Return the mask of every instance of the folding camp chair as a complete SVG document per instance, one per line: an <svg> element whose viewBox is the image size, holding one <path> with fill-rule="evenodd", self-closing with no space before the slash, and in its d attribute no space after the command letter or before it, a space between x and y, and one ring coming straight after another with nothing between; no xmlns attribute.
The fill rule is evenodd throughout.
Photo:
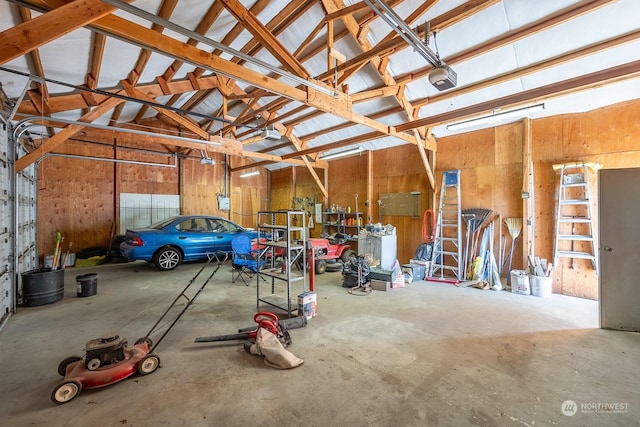
<svg viewBox="0 0 640 427"><path fill-rule="evenodd" d="M232 283L235 283L239 277L248 287L249 285L245 277L250 279L261 269L265 262L264 260L260 260L258 256L258 251L252 249L251 239L245 235L240 235L233 238L231 243L233 255L232 264Z"/></svg>

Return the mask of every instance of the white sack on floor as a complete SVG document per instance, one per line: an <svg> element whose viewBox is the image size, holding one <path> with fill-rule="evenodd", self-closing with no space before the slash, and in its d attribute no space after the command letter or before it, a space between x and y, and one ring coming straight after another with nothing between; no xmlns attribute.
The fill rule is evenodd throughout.
<svg viewBox="0 0 640 427"><path fill-rule="evenodd" d="M304 361L284 348L282 344L274 334L263 328L259 328L257 334L256 343L251 346L250 351L253 354L266 356L265 357L264 361L266 365L279 369L288 369L300 366Z"/></svg>

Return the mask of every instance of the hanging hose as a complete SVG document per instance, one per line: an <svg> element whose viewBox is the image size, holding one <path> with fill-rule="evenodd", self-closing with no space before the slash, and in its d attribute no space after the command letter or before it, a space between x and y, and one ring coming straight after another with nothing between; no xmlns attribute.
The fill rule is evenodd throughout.
<svg viewBox="0 0 640 427"><path fill-rule="evenodd" d="M434 212L432 209L427 209L424 214L423 219L422 234L423 242L428 243L433 242L435 239L436 224L436 220ZM430 221L427 219L430 215Z"/></svg>

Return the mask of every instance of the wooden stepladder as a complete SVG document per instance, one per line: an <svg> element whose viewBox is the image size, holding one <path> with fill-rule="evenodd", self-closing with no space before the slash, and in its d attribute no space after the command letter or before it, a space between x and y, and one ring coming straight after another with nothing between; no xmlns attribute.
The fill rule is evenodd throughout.
<svg viewBox="0 0 640 427"><path fill-rule="evenodd" d="M457 280L464 280L464 272L461 268L462 252L462 227L460 181L460 170L444 171L443 176L433 249L428 277L436 279L444 279L447 272L454 275Z"/></svg>
<svg viewBox="0 0 640 427"><path fill-rule="evenodd" d="M589 178L589 168L596 172L602 166L594 163L576 162L572 163L552 165L554 170L560 170L560 179L558 189L558 199L556 219L554 254L554 265L557 265L559 258L570 258L572 268L574 259L586 259L590 261L594 269L598 275L598 262L596 254L596 246L595 242L591 200L591 192Z"/></svg>

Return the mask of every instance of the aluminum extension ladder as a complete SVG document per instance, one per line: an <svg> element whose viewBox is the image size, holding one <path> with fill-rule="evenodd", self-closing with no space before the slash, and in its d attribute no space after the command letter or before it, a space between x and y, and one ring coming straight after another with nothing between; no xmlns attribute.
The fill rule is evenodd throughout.
<svg viewBox="0 0 640 427"><path fill-rule="evenodd" d="M598 273L598 260L595 252L596 248L594 233L593 217L591 211L591 192L589 182L589 169L598 170L601 166L594 163L575 162L574 163L552 165L554 170L560 170L560 176L556 219L554 253L554 265L558 265L558 258L571 258L571 268L573 268L573 259L589 259L597 275Z"/></svg>
<svg viewBox="0 0 640 427"><path fill-rule="evenodd" d="M452 273L459 280L464 280L464 271L461 271L462 249L462 226L460 180L460 170L442 172L443 176L434 243L428 277L435 279L445 279L445 272Z"/></svg>

